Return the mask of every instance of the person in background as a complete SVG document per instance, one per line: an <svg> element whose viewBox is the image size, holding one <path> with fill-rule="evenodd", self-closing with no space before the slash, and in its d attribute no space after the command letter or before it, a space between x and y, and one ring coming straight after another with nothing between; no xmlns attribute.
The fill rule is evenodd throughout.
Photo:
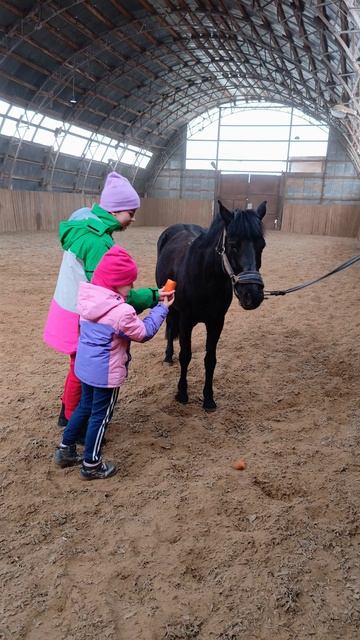
<svg viewBox="0 0 360 640"><path fill-rule="evenodd" d="M70 356L70 364L61 398L62 402L58 425L64 428L79 402L81 393L81 385L74 371L74 365L79 335L79 315L76 308L78 291L80 282L90 281L96 267L103 256L115 244L112 235L115 231L124 231L135 219L135 213L140 204L140 197L127 179L115 172L108 175L98 204L94 204L91 209L83 208L74 212L67 221L61 222L59 226L60 242L64 251L54 295L50 307L44 329L43 339L46 344L57 351ZM156 288L142 288L130 290L126 301L139 313L156 305L165 295Z"/></svg>
<svg viewBox="0 0 360 640"><path fill-rule="evenodd" d="M104 255L94 273L91 283L82 282L79 287L78 308L80 315L80 335L75 362L75 374L81 381L82 389L80 403L72 415L64 431L61 443L56 449L54 462L61 467L69 467L80 463L82 459L75 446L80 434L86 429L84 454L80 474L83 479L87 480L108 478L116 473L117 469L113 463L107 463L101 460L101 450L104 434L113 413L120 387L127 379L131 341L144 342L150 339L156 334L168 313L168 308L174 300L174 293L170 294L157 304L143 320L138 317L133 307L126 302L137 276L137 265L130 255L123 249L115 245Z"/></svg>

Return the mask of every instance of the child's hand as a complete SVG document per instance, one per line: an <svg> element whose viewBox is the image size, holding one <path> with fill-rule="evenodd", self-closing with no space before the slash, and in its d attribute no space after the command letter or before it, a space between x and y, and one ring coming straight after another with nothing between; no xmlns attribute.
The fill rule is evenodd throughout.
<svg viewBox="0 0 360 640"><path fill-rule="evenodd" d="M160 288L158 292L159 294L159 301L162 302L163 302L165 298L175 297L174 296L175 292L175 288L171 291L164 291L163 287L161 290Z"/></svg>
<svg viewBox="0 0 360 640"><path fill-rule="evenodd" d="M165 305L165 306L169 307L173 304L175 297L174 292L167 292L167 294L161 302L161 304Z"/></svg>

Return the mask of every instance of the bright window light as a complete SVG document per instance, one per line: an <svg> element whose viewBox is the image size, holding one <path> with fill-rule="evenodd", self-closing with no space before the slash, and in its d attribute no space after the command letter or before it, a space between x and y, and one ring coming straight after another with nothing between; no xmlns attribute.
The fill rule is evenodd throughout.
<svg viewBox="0 0 360 640"><path fill-rule="evenodd" d="M24 124L19 126L19 129L21 134L21 138L27 141L32 141L35 133L36 131L36 127L31 125L27 125L25 122Z"/></svg>
<svg viewBox="0 0 360 640"><path fill-rule="evenodd" d="M265 125L290 125L290 109L283 110L280 106L279 110L269 109L265 109L262 104L260 109L259 107L251 109L248 107L245 109L232 112L225 107L224 111L222 114L223 125L236 125L240 124L244 126L255 126L260 124Z"/></svg>
<svg viewBox="0 0 360 640"><path fill-rule="evenodd" d="M287 141L289 133L289 126L275 125L271 127L265 126L244 126L223 126L221 129L221 140L233 141L237 140L241 141L256 140L264 141L269 140Z"/></svg>
<svg viewBox="0 0 360 640"><path fill-rule="evenodd" d="M136 159L136 154L135 152L128 149L127 149L122 157L121 161L127 164L131 164L130 165L134 164L134 163Z"/></svg>
<svg viewBox="0 0 360 640"><path fill-rule="evenodd" d="M42 127L53 130L63 128L64 124L62 121L56 120L52 118L45 116L41 124Z"/></svg>
<svg viewBox="0 0 360 640"><path fill-rule="evenodd" d="M14 120L12 120L5 118L1 129L1 134L7 136L14 136L16 131L16 126L17 122Z"/></svg>
<svg viewBox="0 0 360 640"><path fill-rule="evenodd" d="M202 160L196 160L191 158L187 158L186 163L186 169L191 170L211 170L212 167L210 163L210 160L206 161Z"/></svg>
<svg viewBox="0 0 360 640"><path fill-rule="evenodd" d="M287 141L282 141L278 142L274 141L269 142L261 141L246 142L232 141L221 141L219 144L219 157L226 160L233 160L237 159L246 161L247 159L252 160L260 159L281 160L286 158L287 150Z"/></svg>
<svg viewBox="0 0 360 640"><path fill-rule="evenodd" d="M117 153L114 147L107 147L105 152L102 158L102 162L109 162L112 160L117 161Z"/></svg>
<svg viewBox="0 0 360 640"><path fill-rule="evenodd" d="M43 115L35 112L33 111L27 110L26 112L25 110L25 115L24 120L32 124L37 125L40 123L43 118Z"/></svg>
<svg viewBox="0 0 360 640"><path fill-rule="evenodd" d="M108 148L104 145L100 144L93 145L92 143L90 150L86 153L86 157L91 158L94 160L101 162L105 153L107 149Z"/></svg>
<svg viewBox="0 0 360 640"><path fill-rule="evenodd" d="M90 131L74 125L70 125L69 130L69 132L73 133L86 138L88 139L91 135L92 132Z"/></svg>
<svg viewBox="0 0 360 640"><path fill-rule="evenodd" d="M198 124L200 128L195 128L194 135L197 140L207 140L211 139L216 140L218 133L218 122L216 121L211 123L206 127L203 122ZM195 135L196 131L196 137Z"/></svg>
<svg viewBox="0 0 360 640"><path fill-rule="evenodd" d="M10 107L10 104L2 100L0 100L0 113L6 115Z"/></svg>
<svg viewBox="0 0 360 640"><path fill-rule="evenodd" d="M205 131L209 134L206 139L212 138L217 139L218 128L219 110L215 108L197 117L188 124L188 135L193 135L196 133L199 138L203 137L202 134L203 130L205 136Z"/></svg>
<svg viewBox="0 0 360 640"><path fill-rule="evenodd" d="M240 103L236 105L226 105L207 112L189 123L187 134L187 152L186 169L209 170L215 166L223 172L260 173L279 173L286 171L290 157L319 157L326 156L328 136L328 128L326 123L317 121L298 110L285 105L279 105L271 103Z"/></svg>
<svg viewBox="0 0 360 640"><path fill-rule="evenodd" d="M102 140L101 142L106 145L109 145L115 142L116 141L114 141L110 138L106 136L103 136Z"/></svg>
<svg viewBox="0 0 360 640"><path fill-rule="evenodd" d="M222 159L219 163L219 169L224 173L235 173L239 172L246 173L280 173L286 170L286 161L248 161L250 160L242 161L233 160L227 161Z"/></svg>
<svg viewBox="0 0 360 640"><path fill-rule="evenodd" d="M70 155L77 156L81 156L84 150L88 140L67 133L64 138L60 148L60 152Z"/></svg>
<svg viewBox="0 0 360 640"><path fill-rule="evenodd" d="M12 106L8 114L10 116L14 118L19 119L24 113L24 109L21 108L16 106Z"/></svg>
<svg viewBox="0 0 360 640"><path fill-rule="evenodd" d="M91 160L106 163L111 161L146 167L152 156L151 152L132 145L127 145L105 135L59 120L49 117L31 110L25 110L0 99L0 114L8 116L0 119L0 134L29 141L46 146L53 147L54 151L78 157L85 157Z"/></svg>
<svg viewBox="0 0 360 640"><path fill-rule="evenodd" d="M309 125L301 125L303 126L296 125L292 127L291 136L292 141L297 139L305 141L314 140L327 142L328 136L328 132L325 130L315 125Z"/></svg>
<svg viewBox="0 0 360 640"><path fill-rule="evenodd" d="M327 145L327 141L313 141L307 141L295 140L291 142L290 147L289 153L292 158L297 157L313 157L326 156Z"/></svg>
<svg viewBox="0 0 360 640"><path fill-rule="evenodd" d="M43 145L51 147L54 145L55 137L54 133L41 128L38 128L36 132L34 137L33 142Z"/></svg>
<svg viewBox="0 0 360 640"><path fill-rule="evenodd" d="M205 158L216 158L217 141L201 141L195 140L193 141L188 141L187 148L187 152L190 157L198 159Z"/></svg>
<svg viewBox="0 0 360 640"><path fill-rule="evenodd" d="M140 167L142 168L146 168L150 160L150 156L140 155L138 159L135 164Z"/></svg>

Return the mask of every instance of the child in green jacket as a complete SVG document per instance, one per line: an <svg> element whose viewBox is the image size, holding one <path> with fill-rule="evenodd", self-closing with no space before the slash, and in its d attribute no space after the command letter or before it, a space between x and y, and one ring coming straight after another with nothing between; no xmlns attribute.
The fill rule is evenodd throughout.
<svg viewBox="0 0 360 640"><path fill-rule="evenodd" d="M135 213L140 204L140 197L127 179L116 172L112 172L107 177L100 199L100 204L95 204L91 209L83 208L74 212L67 221L61 222L59 227L60 241L64 251L55 291L46 322L43 336L44 342L57 351L70 356L70 367L65 383L62 398L62 405L58 425L64 427L80 401L81 391L81 384L74 372L74 365L79 335L79 315L77 311L77 296L80 282L90 281L96 267L105 253L115 244L112 235L115 231L124 231L135 219ZM131 289L127 300L135 309L137 313L154 306L165 296L156 288Z"/></svg>

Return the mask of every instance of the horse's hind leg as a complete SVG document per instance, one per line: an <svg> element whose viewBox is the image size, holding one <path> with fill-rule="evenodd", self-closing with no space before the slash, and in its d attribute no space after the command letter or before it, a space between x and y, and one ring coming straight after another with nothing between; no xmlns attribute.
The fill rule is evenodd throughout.
<svg viewBox="0 0 360 640"><path fill-rule="evenodd" d="M164 362L168 364L173 364L174 347L173 345L174 341L178 336L178 319L174 312L175 311L171 311L167 317L166 322L166 337L167 343L165 353Z"/></svg>
<svg viewBox="0 0 360 640"><path fill-rule="evenodd" d="M212 323L206 324L207 333L206 346L206 353L204 361L205 367L205 384L203 390L203 394L204 398L203 403L203 408L207 411L215 411L217 407L213 395L213 376L216 364L216 348L224 323L224 317L223 317L214 324Z"/></svg>
<svg viewBox="0 0 360 640"><path fill-rule="evenodd" d="M187 372L189 364L191 360L192 355L191 348L191 340L192 326L186 328L182 327L180 333L180 345L179 360L181 368L181 373L180 378L178 384L178 391L176 395L176 400L184 404L188 403L187 382Z"/></svg>
<svg viewBox="0 0 360 640"><path fill-rule="evenodd" d="M166 331L166 335L167 343L165 353L164 362L171 365L173 364L173 357L174 351L173 342L174 338L173 337L173 333L171 325L167 324Z"/></svg>

